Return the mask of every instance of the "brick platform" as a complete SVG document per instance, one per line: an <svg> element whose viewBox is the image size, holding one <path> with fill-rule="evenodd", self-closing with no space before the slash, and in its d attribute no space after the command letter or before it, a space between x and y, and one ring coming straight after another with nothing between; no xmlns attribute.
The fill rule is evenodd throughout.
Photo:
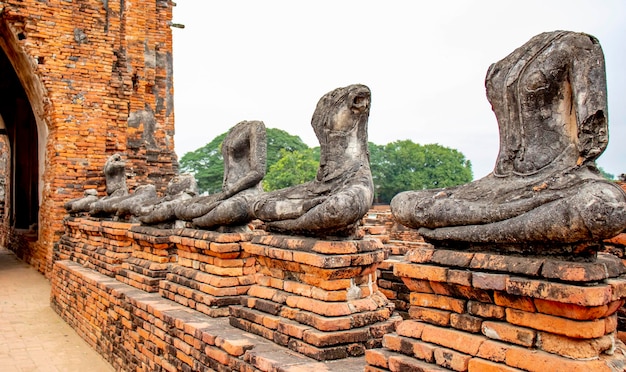
<svg viewBox="0 0 626 372"><path fill-rule="evenodd" d="M394 332L384 336L382 348L366 351L367 371L437 370L471 371L623 371L626 359L624 344L616 338L617 312L626 297L626 280L623 276L625 270L619 258L606 254L599 254L597 259L587 262L575 262L543 257L525 257L483 253L474 253L422 247L409 252L403 261L394 263L394 274L401 279L411 291L410 298L409 319L403 320Z"/></svg>
<svg viewBox="0 0 626 372"><path fill-rule="evenodd" d="M219 233L211 231L188 229L177 229L170 239L177 246L178 260L167 275L166 280L161 282L160 293L164 297L213 317L229 316L228 305L239 304L242 298L255 281L256 263L255 258L242 250L241 245L250 240L255 235L264 233L260 231L245 233Z"/></svg>
<svg viewBox="0 0 626 372"><path fill-rule="evenodd" d="M319 360L330 360L362 355L366 349L379 346L384 334L390 332L401 318L397 315L392 315L393 305L379 291L376 282L376 267L386 258L382 243L378 240L330 241L274 235L255 236L251 242L242 244L243 250L255 257L260 264L256 282L248 292L248 296L241 305L230 307L230 323L238 328L257 334L300 353Z"/></svg>
<svg viewBox="0 0 626 372"><path fill-rule="evenodd" d="M171 265L177 261L177 254L175 245L169 240L172 233L172 229L160 229L147 226L134 226L127 232L127 236L132 242L132 249L130 257L124 261L116 276L117 280L147 292L158 292L160 282L165 279L171 268Z"/></svg>
<svg viewBox="0 0 626 372"><path fill-rule="evenodd" d="M55 246L55 259L67 259L79 263L84 266L95 270L113 278L122 267L122 263L130 257L133 250L132 241L127 235L128 230L137 224L99 220L86 217L68 217L64 222L66 232Z"/></svg>
<svg viewBox="0 0 626 372"><path fill-rule="evenodd" d="M163 298L156 294L144 292L70 261L57 261L54 266L51 284L51 307L117 370L134 371L239 371L243 372L262 371L336 371L354 372L362 371L365 366L364 358L352 358L322 363L276 345L272 342L230 326L226 318L213 318L194 310Z"/></svg>

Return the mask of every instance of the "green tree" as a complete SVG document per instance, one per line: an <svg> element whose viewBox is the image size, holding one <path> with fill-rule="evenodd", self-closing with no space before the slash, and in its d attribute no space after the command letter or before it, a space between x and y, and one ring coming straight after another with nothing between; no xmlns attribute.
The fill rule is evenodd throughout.
<svg viewBox="0 0 626 372"><path fill-rule="evenodd" d="M280 159L270 167L263 181L263 186L266 191L270 191L293 186L314 180L319 166L320 152L318 147L300 150L290 151L283 149L280 150Z"/></svg>
<svg viewBox="0 0 626 372"><path fill-rule="evenodd" d="M221 152L221 144L228 133L223 133L204 146L194 151L186 153L179 161L180 171L194 174L200 192L216 193L221 191L224 171L224 164Z"/></svg>
<svg viewBox="0 0 626 372"><path fill-rule="evenodd" d="M436 144L420 145L407 140L393 142L383 146L370 144L370 159L376 194L376 202L387 203L399 192L409 190L416 190L433 188L448 187L466 183L472 180L471 162L459 151Z"/></svg>
<svg viewBox="0 0 626 372"><path fill-rule="evenodd" d="M304 143L299 136L292 135L283 130L274 128L267 128L267 165L268 169L282 157L281 150L285 150L288 152L300 151L309 149L309 146Z"/></svg>
<svg viewBox="0 0 626 372"><path fill-rule="evenodd" d="M385 182L384 177L384 168L388 166L385 154L385 146L381 145L377 145L371 142L368 142L368 146L370 162L370 167L372 175L374 186L374 190L375 194L374 201L376 203L384 203L381 199L380 194L381 196L382 186Z"/></svg>
<svg viewBox="0 0 626 372"><path fill-rule="evenodd" d="M207 192L211 194L221 191L224 171L224 164L221 152L221 145L228 132L225 132L216 137L210 142L204 146L194 151L186 153L179 161L181 172L188 172L194 174L199 188L200 192ZM283 130L272 128L267 128L266 132L267 140L267 160L266 162L268 169L281 158L281 149L291 152L310 149L299 137L292 135Z"/></svg>

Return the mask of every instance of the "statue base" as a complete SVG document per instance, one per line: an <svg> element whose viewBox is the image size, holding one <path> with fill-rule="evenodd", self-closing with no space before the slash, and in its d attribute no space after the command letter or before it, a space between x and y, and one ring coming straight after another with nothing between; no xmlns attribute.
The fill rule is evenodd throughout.
<svg viewBox="0 0 626 372"><path fill-rule="evenodd" d="M170 242L171 229L162 229L146 226L134 226L126 233L132 241L132 249L131 256L123 262L121 268L116 275L116 279L121 282L150 293L158 292L160 283L171 270L171 265L177 261L176 250L174 244Z"/></svg>
<svg viewBox="0 0 626 372"><path fill-rule="evenodd" d="M130 228L139 224L111 221L85 217L67 217L64 222L66 232L55 246L55 260L70 260L110 277L115 277L122 267L122 263L132 255L132 240L126 235Z"/></svg>
<svg viewBox="0 0 626 372"><path fill-rule="evenodd" d="M241 300L255 280L256 267L254 258L242 250L241 245L251 240L253 236L261 232L231 233L223 233L211 231L184 228L175 230L170 239L176 246L178 254L177 264L171 266L171 271L161 283L159 292L164 297L213 317L229 316L228 305L239 304Z"/></svg>
<svg viewBox="0 0 626 372"><path fill-rule="evenodd" d="M278 235L255 236L251 242L243 243L241 248L256 259L260 265L256 280L241 303L230 307L230 324L236 327L269 339L278 344L317 360L330 360L362 355L366 349L380 346L383 335L393 330L395 325L402 318L393 313L393 305L379 291L376 282L376 268L385 258L382 242L374 240L323 241L311 238L302 238Z"/></svg>
<svg viewBox="0 0 626 372"><path fill-rule="evenodd" d="M624 264L617 258L608 254L598 254L595 258L582 261L571 261L542 256L518 256L449 250L423 246L407 253L402 260L394 263L393 274L402 280L410 292L409 318L399 323L395 332L384 336L381 348L366 351L367 371L426 370L450 369L456 371L515 370L536 371L562 370L573 371L622 371L626 364L626 347L617 337L617 312L626 298L626 281Z"/></svg>

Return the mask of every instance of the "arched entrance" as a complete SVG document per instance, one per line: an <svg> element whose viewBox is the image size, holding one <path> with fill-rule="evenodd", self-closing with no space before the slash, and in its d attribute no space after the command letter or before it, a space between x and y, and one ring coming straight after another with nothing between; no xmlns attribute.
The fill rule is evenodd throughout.
<svg viewBox="0 0 626 372"><path fill-rule="evenodd" d="M38 188L39 180L38 137L36 121L27 96L6 54L1 51L0 56L0 114L4 125L0 129L0 136L7 137L0 140L1 142L8 141L9 149L3 147L2 151L7 152L2 156L7 159L9 169L3 169L7 173L3 178L8 180L9 184L5 186L5 216L9 218L8 225L19 230L37 231L39 197ZM0 179L0 188L3 183Z"/></svg>
<svg viewBox="0 0 626 372"><path fill-rule="evenodd" d="M24 246L24 242L38 241L39 209L42 192L41 177L44 169L45 145L48 130L44 118L44 91L38 77L33 70L33 60L27 56L20 43L20 35L15 35L4 19L0 18L0 228L0 243L11 248L24 258L33 255L31 244Z"/></svg>

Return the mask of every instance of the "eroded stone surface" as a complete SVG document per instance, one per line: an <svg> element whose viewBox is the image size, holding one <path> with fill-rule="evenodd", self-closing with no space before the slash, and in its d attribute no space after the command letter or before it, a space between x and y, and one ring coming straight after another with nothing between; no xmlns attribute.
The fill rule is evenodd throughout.
<svg viewBox="0 0 626 372"><path fill-rule="evenodd" d="M363 85L351 85L346 87L336 89L326 94L319 100L312 119L312 125L320 143L320 166L315 180L300 185L262 194L253 206L253 213L255 217L265 222L268 230L282 233L320 237L338 236L356 237L356 226L372 205L373 197L373 184L368 157L367 128L371 95L369 88Z"/></svg>
<svg viewBox="0 0 626 372"><path fill-rule="evenodd" d="M168 184L164 197L154 197L143 200L139 200L128 207L132 215L138 219L142 224L151 225L162 225L166 224L171 225L175 219L175 209L177 205L197 195L198 190L195 178L192 174L185 173L173 177Z"/></svg>
<svg viewBox="0 0 626 372"><path fill-rule="evenodd" d="M192 222L193 226L199 228L210 229L222 226L237 226L244 225L253 219L250 210L252 199L262 191L261 183L266 171L266 131L264 123L260 121L243 121L231 128L226 136L222 145L222 153L224 161L224 178L222 192L206 196L196 196L175 207L175 216L181 220Z"/></svg>
<svg viewBox="0 0 626 372"><path fill-rule="evenodd" d="M539 34L505 58L490 67L486 79L487 95L498 120L500 133L500 149L494 171L486 177L462 186L432 190L402 192L392 199L391 206L394 215L401 224L418 229L425 239L438 244L457 242L507 245L506 250L558 253L564 251L576 255L588 253L598 248L596 242L616 235L626 227L626 193L616 185L604 179L597 170L595 160L605 149L608 142L608 121L604 59L599 42L590 35L564 31L556 31Z"/></svg>

